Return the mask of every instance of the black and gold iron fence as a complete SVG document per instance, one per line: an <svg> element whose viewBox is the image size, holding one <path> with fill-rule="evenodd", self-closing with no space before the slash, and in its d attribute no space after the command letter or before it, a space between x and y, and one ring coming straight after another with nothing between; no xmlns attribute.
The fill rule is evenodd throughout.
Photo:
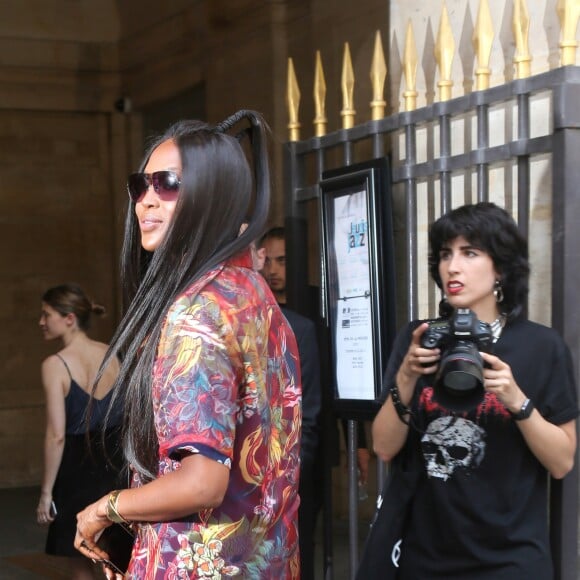
<svg viewBox="0 0 580 580"><path fill-rule="evenodd" d="M562 333L576 362L576 380L580 386L580 308L577 296L580 280L580 68L575 66L577 43L575 38L580 9L579 0L558 0L557 9L560 21L560 67L531 77L532 56L528 48L529 16L525 0L513 0L514 80L490 88L493 23L487 0L481 0L473 35L475 75L473 92L454 98L452 72L455 44L447 10L443 5L433 58L439 70L437 101L417 109L417 53L412 22L408 23L401 69L406 83L402 98L403 110L388 116L384 90L388 75L381 34L377 31L370 72L372 84L369 119L357 124L354 106L355 77L348 42L344 48L341 82L342 99L341 128L327 134L326 85L321 55L317 52L314 64L314 109L313 136L301 138L300 91L294 64L289 58L287 95L289 140L285 147L285 178L288 279L288 300L299 312L307 302L309 272L318 267L313 245L305 241L319 236L316 212L319 199L319 183L325 170L386 156L391 159L399 276L400 321L433 315L438 300L425 268L426 224L451 208L470 201L495 200L511 211L530 243L532 265L539 264L539 276L532 280L532 296L536 296L538 316ZM578 572L578 460L575 469L562 481L551 481L550 528L557 579L576 580ZM354 425L349 425L350 447L356 448ZM356 468L354 456L348 457L352 482ZM356 565L357 551L351 545L351 568ZM353 489L349 500L356 502ZM356 541L356 527L350 541Z"/></svg>

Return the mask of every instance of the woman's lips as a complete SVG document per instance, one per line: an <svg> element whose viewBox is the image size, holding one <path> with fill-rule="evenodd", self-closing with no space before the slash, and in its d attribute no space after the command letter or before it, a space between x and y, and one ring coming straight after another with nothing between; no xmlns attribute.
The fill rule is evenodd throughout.
<svg viewBox="0 0 580 580"><path fill-rule="evenodd" d="M139 221L140 228L142 232L146 232L151 231L157 228L162 222L161 220L153 218L146 218Z"/></svg>
<svg viewBox="0 0 580 580"><path fill-rule="evenodd" d="M463 284L456 282L451 282L447 284L447 293L450 294L456 294L460 292L463 288Z"/></svg>

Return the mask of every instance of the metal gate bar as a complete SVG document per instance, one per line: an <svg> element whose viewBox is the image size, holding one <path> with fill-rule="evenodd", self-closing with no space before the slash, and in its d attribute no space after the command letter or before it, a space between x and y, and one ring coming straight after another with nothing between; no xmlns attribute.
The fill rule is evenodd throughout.
<svg viewBox="0 0 580 580"><path fill-rule="evenodd" d="M305 207L307 201L320 198L318 183L326 167L325 160L338 150L334 163L346 165L365 160L355 158L355 144L368 142L374 157L392 153L398 139L405 138L404 154L400 160L392 155L392 186L404 218L405 271L399 278L407 287L407 319L417 318L418 312L417 183L428 180L439 180L441 193L440 212L451 209L452 175L459 172L476 175L478 200L489 199L489 167L498 164L513 164L517 169L517 219L522 232L528 236L530 216L530 163L536 155L551 154L553 170L552 301L552 324L564 337L571 350L576 366L576 381L580 385L578 366L580 358L580 310L578 306L578 289L580 285L580 147L580 67L566 66L548 72L417 109L396 114L316 137L288 143L285 147L285 171L288 280L288 302L291 307L304 313L307 302L308 256L306 240L309 229ZM558 580L575 580L577 576L578 526L578 455L574 471L562 481L553 481L551 487L551 539ZM517 106L517 139L489 147L490 108L513 104ZM541 93L549 95L552 105L552 133L531 138L530 99ZM460 117L473 118L477 121L476 147L472 148L468 142L463 152L453 155L451 147L451 130L454 120ZM417 162L417 128L430 125L439 129L440 143L439 156ZM306 172L307 160L315 157L315 175L309 177Z"/></svg>

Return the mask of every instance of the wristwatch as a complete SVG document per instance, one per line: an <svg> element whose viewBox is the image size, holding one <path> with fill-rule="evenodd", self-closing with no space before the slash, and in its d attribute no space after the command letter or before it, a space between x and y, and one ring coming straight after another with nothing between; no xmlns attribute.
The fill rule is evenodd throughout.
<svg viewBox="0 0 580 580"><path fill-rule="evenodd" d="M519 421L524 420L529 418L534 409L534 406L532 402L529 398L526 398L518 412L509 412L514 420Z"/></svg>

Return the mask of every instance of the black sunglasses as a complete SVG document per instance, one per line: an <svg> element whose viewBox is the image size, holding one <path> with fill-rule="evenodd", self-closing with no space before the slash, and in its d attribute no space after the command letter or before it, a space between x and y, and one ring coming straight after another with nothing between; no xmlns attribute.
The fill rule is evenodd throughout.
<svg viewBox="0 0 580 580"><path fill-rule="evenodd" d="M134 173L128 176L127 187L128 193L134 204L141 200L151 185L158 196L164 201L174 201L178 195L181 183L179 176L173 171L164 170L151 173Z"/></svg>

